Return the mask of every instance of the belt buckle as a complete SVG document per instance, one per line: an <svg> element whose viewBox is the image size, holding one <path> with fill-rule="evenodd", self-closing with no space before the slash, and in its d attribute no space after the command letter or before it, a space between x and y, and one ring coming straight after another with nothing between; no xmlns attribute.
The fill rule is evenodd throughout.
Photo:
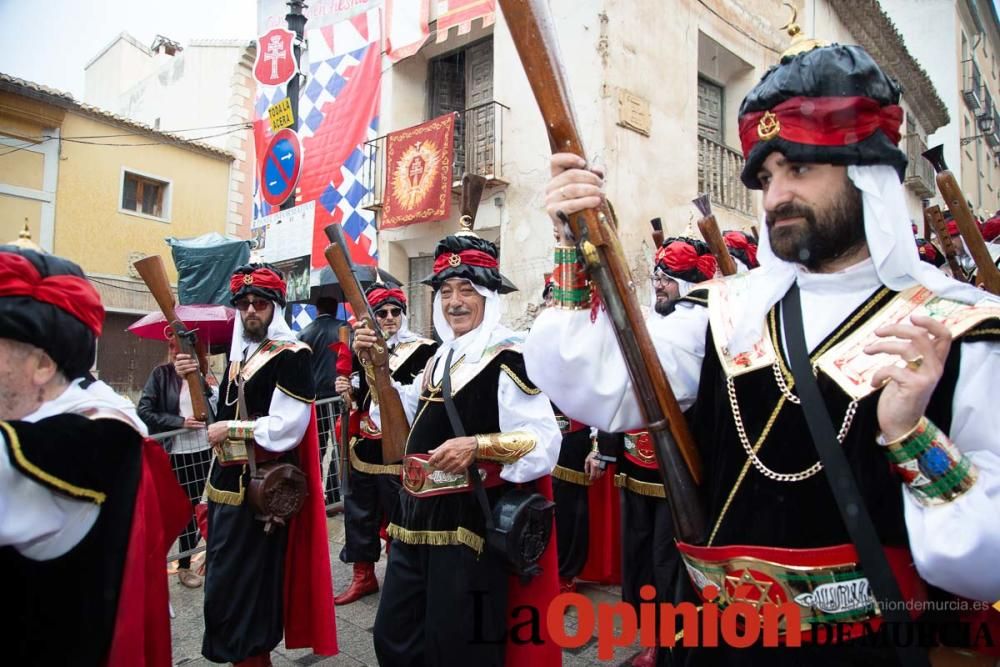
<svg viewBox="0 0 1000 667"><path fill-rule="evenodd" d="M420 497L464 491L469 488L470 484L467 472L457 473L449 473L435 468L427 462L427 458L417 455L408 455L403 459L402 484L405 490L412 495Z"/></svg>

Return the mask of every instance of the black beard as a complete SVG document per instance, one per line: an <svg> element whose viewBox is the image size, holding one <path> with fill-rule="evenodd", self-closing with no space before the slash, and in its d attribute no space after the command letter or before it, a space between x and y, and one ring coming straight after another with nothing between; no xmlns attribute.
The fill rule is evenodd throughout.
<svg viewBox="0 0 1000 667"><path fill-rule="evenodd" d="M803 204L786 203L767 213L765 218L772 250L777 257L783 260L800 264L813 272L824 265L854 251L865 242L863 209L860 191L845 177L844 193L835 199L836 203L818 215L812 208ZM783 219L802 217L805 222L776 228L775 223Z"/></svg>
<svg viewBox="0 0 1000 667"><path fill-rule="evenodd" d="M253 343L259 343L263 342L266 336L266 332L252 332L248 330L244 330L243 337L246 341Z"/></svg>
<svg viewBox="0 0 1000 667"><path fill-rule="evenodd" d="M663 301L656 299L654 306L654 311L661 316L666 316L670 314L675 310L676 304L676 300L670 299Z"/></svg>

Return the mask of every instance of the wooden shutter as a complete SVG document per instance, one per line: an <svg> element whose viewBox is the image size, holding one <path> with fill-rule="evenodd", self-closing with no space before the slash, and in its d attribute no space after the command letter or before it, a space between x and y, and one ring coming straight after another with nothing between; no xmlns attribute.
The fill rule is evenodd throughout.
<svg viewBox="0 0 1000 667"><path fill-rule="evenodd" d="M699 136L705 137L720 144L724 143L723 136L723 91L722 87L699 77L698 82L698 130Z"/></svg>
<svg viewBox="0 0 1000 667"><path fill-rule="evenodd" d="M466 114L465 135L466 172L492 177L495 173L494 139L495 135L495 107L489 103L493 101L493 46L491 38L468 47L466 54L465 80L467 109L472 109ZM461 173L455 173L455 181L461 177Z"/></svg>

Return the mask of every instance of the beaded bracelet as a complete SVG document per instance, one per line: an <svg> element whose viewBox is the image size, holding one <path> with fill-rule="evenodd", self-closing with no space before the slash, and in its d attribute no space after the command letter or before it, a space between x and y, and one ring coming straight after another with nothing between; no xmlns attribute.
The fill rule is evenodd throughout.
<svg viewBox="0 0 1000 667"><path fill-rule="evenodd" d="M887 442L880 436L878 442L882 445L890 462L902 479L911 495L924 506L940 505L952 501L970 489L977 479L978 471L969 458L964 455L935 424L923 416L913 430L894 440Z"/></svg>
<svg viewBox="0 0 1000 667"><path fill-rule="evenodd" d="M254 421L234 420L227 421L228 430L227 437L234 440L254 440Z"/></svg>
<svg viewBox="0 0 1000 667"><path fill-rule="evenodd" d="M590 284L577 250L574 246L556 246L554 252L553 286L552 295L556 307L571 310L584 310L590 308L591 296Z"/></svg>

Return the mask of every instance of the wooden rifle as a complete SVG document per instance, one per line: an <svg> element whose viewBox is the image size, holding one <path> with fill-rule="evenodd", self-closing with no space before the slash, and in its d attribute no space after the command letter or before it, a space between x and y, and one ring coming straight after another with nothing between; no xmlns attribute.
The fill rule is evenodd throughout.
<svg viewBox="0 0 1000 667"><path fill-rule="evenodd" d="M654 254L663 243L664 237L661 218L657 217L651 219L650 222L652 229L651 235L654 246Z"/></svg>
<svg viewBox="0 0 1000 667"><path fill-rule="evenodd" d="M399 396L392 384L391 372L388 365L389 353L387 342L377 323L354 269L340 223L326 226L324 231L332 243L326 247L324 254L342 289L345 297L354 312L355 317L376 335L377 341L372 347L359 351L358 356L368 378L373 399L380 405L383 463L394 464L402 460L409 432L409 425Z"/></svg>
<svg viewBox="0 0 1000 667"><path fill-rule="evenodd" d="M561 216L572 232L591 280L595 283L614 330L652 441L678 539L695 544L704 542L706 522L697 487L702 475L700 457L684 417L663 371L640 309L626 260L613 226L613 214L605 203L597 208L581 212L571 217ZM552 150L586 157L574 117L558 54L555 35L546 0L499 0L501 8L547 129Z"/></svg>
<svg viewBox="0 0 1000 667"><path fill-rule="evenodd" d="M727 247L712 210L708 194L703 194L692 201L703 217L697 223L702 236L715 257L721 272L726 277L737 273L736 264Z"/></svg>
<svg viewBox="0 0 1000 667"><path fill-rule="evenodd" d="M213 418L205 393L204 375L207 371L207 357L203 346L200 346L195 330L190 330L176 315L173 295L162 258L157 254L135 261L133 265L154 298L175 336L180 352L198 360L200 371L192 371L186 374L184 378L188 385L192 404L193 418L208 424Z"/></svg>
<svg viewBox="0 0 1000 667"><path fill-rule="evenodd" d="M937 173L936 180L939 189L957 225L959 231L977 267L976 281L977 285L995 295L1000 295L1000 271L994 263L987 249L981 232L970 210L960 187L953 173L948 169L944 159L944 148L942 144L929 149L922 154L932 165Z"/></svg>
<svg viewBox="0 0 1000 667"><path fill-rule="evenodd" d="M957 251L954 245L954 241L948 233L946 224L939 206L934 205L924 208L925 227L932 229L938 240L939 245L945 257L953 277L957 280L966 281L966 276L957 259ZM931 236L924 236L926 240L931 241Z"/></svg>
<svg viewBox="0 0 1000 667"><path fill-rule="evenodd" d="M461 216L460 220L463 226L468 225L468 229L472 229L474 225L483 191L485 187L486 178L480 175L465 173L462 178L461 205Z"/></svg>

